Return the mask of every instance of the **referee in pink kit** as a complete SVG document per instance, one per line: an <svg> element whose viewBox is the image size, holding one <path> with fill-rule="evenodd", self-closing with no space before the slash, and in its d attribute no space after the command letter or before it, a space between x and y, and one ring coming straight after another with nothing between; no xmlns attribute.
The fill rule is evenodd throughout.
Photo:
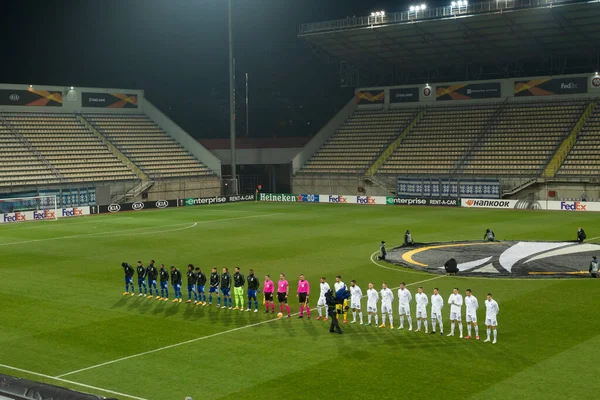
<svg viewBox="0 0 600 400"><path fill-rule="evenodd" d="M280 278L278 282L278 300L280 308L280 312L283 313L284 305L286 309L288 317L289 319L291 316L290 311L290 307L288 303L289 286L288 282L285 278L285 274L281 273Z"/></svg>
<svg viewBox="0 0 600 400"><path fill-rule="evenodd" d="M298 283L297 296L299 300L300 306L300 314L297 318L303 318L304 309L306 308L307 318L310 319L310 307L308 303L309 294L310 290L310 286L309 282L305 279L303 274L301 274L300 279Z"/></svg>

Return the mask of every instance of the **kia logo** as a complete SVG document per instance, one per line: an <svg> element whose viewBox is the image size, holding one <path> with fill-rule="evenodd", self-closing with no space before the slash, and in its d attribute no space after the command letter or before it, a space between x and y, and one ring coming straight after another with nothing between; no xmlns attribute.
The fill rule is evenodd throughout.
<svg viewBox="0 0 600 400"><path fill-rule="evenodd" d="M592 80L592 85L597 88L598 87L600 87L600 77L594 77Z"/></svg>
<svg viewBox="0 0 600 400"><path fill-rule="evenodd" d="M15 102L19 100L20 98L21 97L17 94L11 94L9 97L9 98L11 101L15 101Z"/></svg>
<svg viewBox="0 0 600 400"><path fill-rule="evenodd" d="M429 96L431 95L431 89L429 87L425 87L423 91L424 96L428 97Z"/></svg>
<svg viewBox="0 0 600 400"><path fill-rule="evenodd" d="M168 207L169 203L168 201L164 200L160 200L155 202L157 203L155 204L157 208L164 208Z"/></svg>
<svg viewBox="0 0 600 400"><path fill-rule="evenodd" d="M133 203L131 207L132 207L133 210L140 210L144 208L144 204L141 202L135 202L137 203Z"/></svg>
<svg viewBox="0 0 600 400"><path fill-rule="evenodd" d="M112 204L107 207L109 208L107 208L109 212L114 213L119 212L121 210L121 206L118 204Z"/></svg>

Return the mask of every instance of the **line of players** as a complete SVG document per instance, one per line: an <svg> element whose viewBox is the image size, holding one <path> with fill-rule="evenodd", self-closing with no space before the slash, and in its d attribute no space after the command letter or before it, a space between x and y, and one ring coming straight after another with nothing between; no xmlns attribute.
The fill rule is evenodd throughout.
<svg viewBox="0 0 600 400"><path fill-rule="evenodd" d="M223 268L220 276L214 266L208 279L209 289L208 304L205 289L207 277L200 269L189 263L187 272L188 284L188 303L204 306L211 306L215 295L218 307L244 311L244 300L243 290L246 280L248 284L247 294L248 307L245 311L252 311L253 302L255 314L259 310L258 297L260 283L251 268L248 275L245 279L238 266L233 276L235 305L234 309L230 290L232 278L227 267ZM168 285L170 278L175 294L174 303L182 303L182 273L172 265L170 275L162 263L158 270L153 259L147 268L139 260L137 267L139 296L162 301L169 301ZM451 332L446 336L454 336L456 323L459 328L459 337L463 339L462 306L466 305L467 335L464 339L471 339L472 327L475 332L475 339L479 341L479 328L477 322L478 299L467 289L465 299L456 287L449 297ZM370 281L367 292L367 306L368 322L364 325L370 327L373 317L378 328L386 328L386 316L393 330L393 305L394 295L385 282L379 292ZM339 296L348 289L354 324L358 313L360 324L364 324L361 303L364 296L361 289L353 279L349 290L338 274L334 287L334 295ZM398 291L400 330L404 328L404 322L406 316L409 331L413 330L410 306L412 295L403 281ZM420 332L423 325L424 333L429 333L428 328L427 308L430 299L423 291L423 287L419 287L415 296L417 325L415 332ZM487 343L491 340L490 333L493 332L493 344L497 342L497 315L499 311L498 303L493 299L492 294L488 292L485 304L486 309ZM444 303L438 288L434 288L431 298L431 334L436 334L436 325L439 325L440 335L443 335L442 310ZM305 311L309 320L311 313L309 302L310 284L301 273L296 294L300 304L300 312L298 318L303 318ZM288 303L289 285L284 274L280 274L277 284L277 295L280 313L287 312L287 317L291 318L291 310ZM265 313L275 313L274 295L275 291L275 284L267 274L263 286ZM318 318L328 321L325 296L331 289L325 277L321 277L319 299L317 303ZM125 273L125 295L135 296L133 280L134 269L124 261L122 265ZM347 323L347 300L340 309L343 314L343 323ZM382 325L378 320L378 304L381 299ZM157 287L158 277L160 281L160 296ZM221 306L221 293L223 297L223 305ZM152 296L153 288L157 297Z"/></svg>

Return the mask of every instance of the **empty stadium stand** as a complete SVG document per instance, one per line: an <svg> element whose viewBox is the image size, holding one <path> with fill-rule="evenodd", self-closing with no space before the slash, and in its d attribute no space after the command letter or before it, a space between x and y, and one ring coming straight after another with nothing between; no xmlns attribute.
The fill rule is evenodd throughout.
<svg viewBox="0 0 600 400"><path fill-rule="evenodd" d="M72 114L36 113L3 113L2 116L6 124L14 130L42 156L60 176L66 182L92 182L122 180L135 180L136 176L117 158L109 151L99 139L95 136Z"/></svg>
<svg viewBox="0 0 600 400"><path fill-rule="evenodd" d="M364 110L354 112L350 117L307 162L299 172L304 173L331 173L354 174L364 173L387 146L401 133L403 128L411 122L418 113L418 109L406 109L386 111L378 110Z"/></svg>
<svg viewBox="0 0 600 400"><path fill-rule="evenodd" d="M598 161L600 158L600 105L597 105L592 115L588 120L573 147L558 172L556 176L560 177L581 176L600 176L600 164Z"/></svg>
<svg viewBox="0 0 600 400"><path fill-rule="evenodd" d="M0 160L0 187L54 184L60 182L60 177L41 157L19 134L9 127L1 113L0 115L0 145L2 156Z"/></svg>
<svg viewBox="0 0 600 400"><path fill-rule="evenodd" d="M442 107L434 107L428 108L422 119L412 130L377 172L387 174L413 174L417 173L438 174L447 174L451 172L457 163L486 127L490 118L501 105L496 104Z"/></svg>
<svg viewBox="0 0 600 400"><path fill-rule="evenodd" d="M144 172L153 179L185 177L194 177L211 176L215 174L208 167L194 157L185 149L149 118L143 114L84 114L83 117L99 132Z"/></svg>
<svg viewBox="0 0 600 400"><path fill-rule="evenodd" d="M584 100L562 101L515 102L507 104L492 123L488 132L484 133L482 140L477 144L458 171L467 174L485 176L494 176L517 175L539 176L558 147L570 132L589 102Z"/></svg>

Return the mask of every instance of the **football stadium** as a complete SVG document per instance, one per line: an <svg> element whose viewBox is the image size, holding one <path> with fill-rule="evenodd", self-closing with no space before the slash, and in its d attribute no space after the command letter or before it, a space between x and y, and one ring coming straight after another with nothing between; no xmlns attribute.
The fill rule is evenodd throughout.
<svg viewBox="0 0 600 400"><path fill-rule="evenodd" d="M111 60L120 72L109 73L111 63L77 73L78 63L55 69L86 85L34 84L18 79L63 79L49 70L6 66L0 90L0 247L1 259L0 400L308 399L340 398L597 399L600 328L598 262L600 254L600 104L600 2L594 1L526 0L405 4L350 2L331 8L310 2L291 5L265 0L250 4L232 0L201 5L177 1L161 15L172 22L130 35L163 38L151 50L166 52L148 73ZM219 13L219 42L190 40L224 62L197 75L199 83L177 82L197 73L172 57L196 57L176 49L198 7ZM98 44L82 33L81 42L106 56L121 51L105 35ZM277 26L263 30L254 18L275 9L283 15ZM280 76L266 67L278 57L290 68ZM118 22L114 16L95 14L92 3L81 15ZM267 47L244 45L252 34L264 36ZM294 88L305 92L302 97L286 96ZM126 49L144 60L143 50ZM99 55L77 54L89 62ZM169 64L169 78L159 67Z"/></svg>

